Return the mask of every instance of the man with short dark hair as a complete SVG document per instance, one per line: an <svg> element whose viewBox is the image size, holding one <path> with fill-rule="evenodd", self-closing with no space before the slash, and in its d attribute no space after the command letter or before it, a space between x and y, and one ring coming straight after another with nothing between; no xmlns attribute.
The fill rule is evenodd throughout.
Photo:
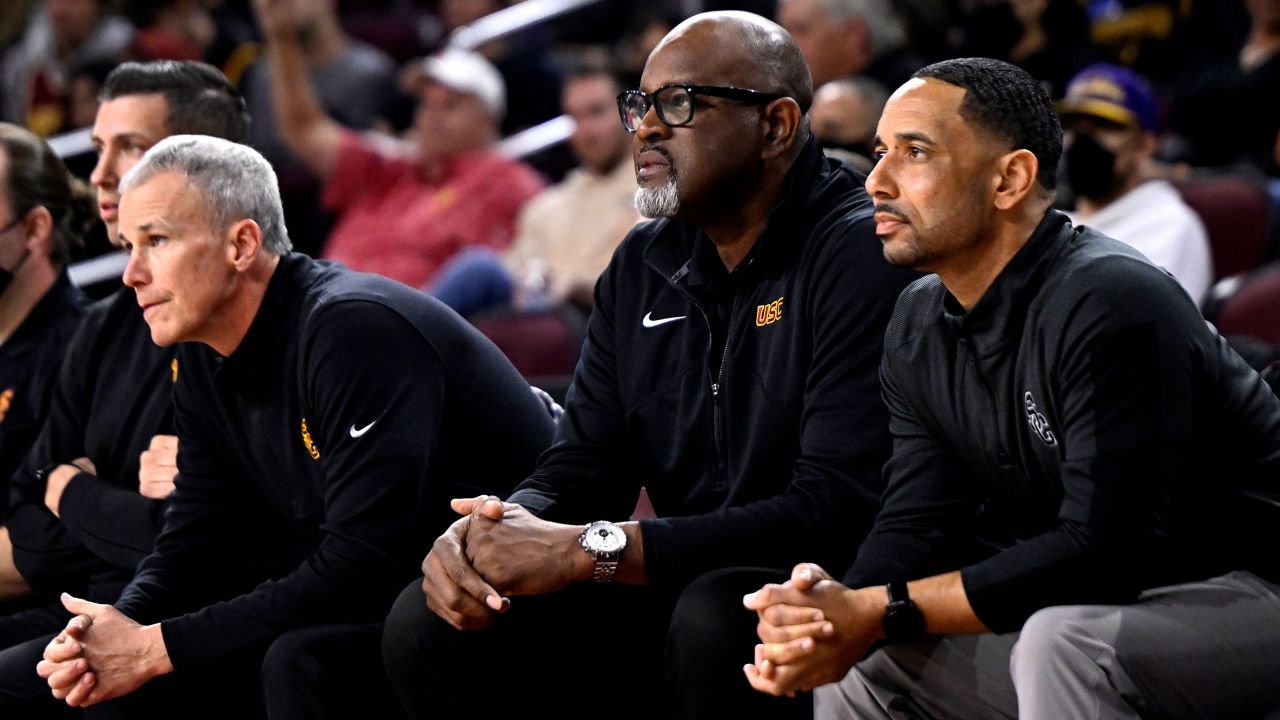
<svg viewBox="0 0 1280 720"><path fill-rule="evenodd" d="M585 346L553 444L529 479L503 503L494 498L454 502L463 517L438 539L423 564L425 579L406 588L388 619L383 651L394 688L413 717L485 715L492 687L520 698L522 713L542 709L561 717L604 707L623 717L760 717L811 716L809 704L754 695L741 677L737 657L751 652L754 618L740 608L741 595L816 548L836 566L847 564L874 514L889 440L875 375L888 308L913 273L889 267L880 256L860 176L844 163L826 159L812 138L805 113L811 98L809 75L798 49L783 29L757 15L731 12L698 15L674 28L650 55L639 88L617 98L623 124L634 133L635 207L656 221L638 225L621 245L598 283ZM627 522L642 487L658 517Z"/></svg>
<svg viewBox="0 0 1280 720"><path fill-rule="evenodd" d="M779 695L817 687L818 718L1137 718L1270 717L1280 706L1280 688L1274 677L1280 637L1280 400L1207 324L1175 280L1128 247L1050 210L1062 137L1048 94L1028 73L1001 61L969 58L927 66L891 96L877 129L877 166L866 181L886 259L933 273L903 291L886 335L881 377L895 443L882 508L843 584L815 564L800 564L786 583L768 585L744 599L759 615L761 645L745 673L756 689Z"/></svg>
<svg viewBox="0 0 1280 720"><path fill-rule="evenodd" d="M33 715L53 703L46 684L34 673L44 645L72 616L55 600L58 592L71 591L98 602L113 602L151 548L160 529L165 500L173 488L178 445L172 422L171 392L178 375L174 349L155 346L133 292L126 287L91 307L72 340L52 395L50 414L32 449L13 477L11 510L7 519L13 539L12 562L19 575L50 603L0 620L0 709ZM148 148L172 133L201 132L237 140L245 137L249 120L242 101L221 72L200 62L123 63L107 75L91 137L99 158L90 178L97 191L96 206L113 243L119 244L117 216L120 179Z"/></svg>
<svg viewBox="0 0 1280 720"><path fill-rule="evenodd" d="M382 619L430 540L447 525L451 496L509 490L526 473L550 438L551 420L544 407L497 349L446 307L401 284L290 253L275 176L266 159L248 147L204 136L171 136L151 149L121 182L119 233L131 257L123 279L134 291L154 343L180 346L173 413L183 452L163 531L115 607L64 596L64 605L77 615L46 651L38 671L70 706L88 706L121 697L107 711L140 718L180 712L184 717L266 712L270 718L346 717L395 713L376 655Z"/></svg>

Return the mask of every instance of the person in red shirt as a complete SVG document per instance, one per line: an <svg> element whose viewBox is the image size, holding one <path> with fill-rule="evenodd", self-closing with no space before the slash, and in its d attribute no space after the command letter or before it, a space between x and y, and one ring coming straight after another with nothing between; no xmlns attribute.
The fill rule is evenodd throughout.
<svg viewBox="0 0 1280 720"><path fill-rule="evenodd" d="M375 272L418 287L428 283L448 259L464 247L481 246L502 250L512 245L519 208L545 186L540 176L526 165L497 153L493 148L505 107L505 89L500 74L478 54L450 49L423 60L418 107L410 143L379 142L345 128L325 113L307 79L305 56L298 38L298 19L279 0L254 0L274 82L271 90L285 145L325 181L324 203L340 214L321 254L361 271Z"/></svg>

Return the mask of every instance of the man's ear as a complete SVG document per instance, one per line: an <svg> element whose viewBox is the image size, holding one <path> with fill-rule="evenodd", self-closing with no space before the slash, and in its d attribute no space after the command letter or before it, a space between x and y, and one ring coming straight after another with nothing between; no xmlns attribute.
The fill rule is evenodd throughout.
<svg viewBox="0 0 1280 720"><path fill-rule="evenodd" d="M997 209L1008 210L1018 205L1037 187L1038 159L1033 153L1025 149L1020 149L1003 155L998 159L996 167L998 172L995 183L993 204Z"/></svg>
<svg viewBox="0 0 1280 720"><path fill-rule="evenodd" d="M788 97L772 101L766 106L762 115L761 129L762 137L762 158L768 160L780 156L793 146L797 139L803 116L798 105L794 99Z"/></svg>
<svg viewBox="0 0 1280 720"><path fill-rule="evenodd" d="M249 269L262 251L262 244L263 240L261 228L256 222L250 219L242 219L232 224L227 232L228 242L227 249L229 261L238 271L242 272Z"/></svg>

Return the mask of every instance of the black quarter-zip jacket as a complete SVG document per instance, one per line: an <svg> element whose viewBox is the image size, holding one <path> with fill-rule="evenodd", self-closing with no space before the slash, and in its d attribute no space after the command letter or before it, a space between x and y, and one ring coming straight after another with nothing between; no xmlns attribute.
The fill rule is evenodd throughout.
<svg viewBox="0 0 1280 720"><path fill-rule="evenodd" d="M811 559L844 569L869 527L879 499L881 469L890 449L885 406L879 397L877 369L884 330L896 295L917 275L888 265L874 231L871 202L857 173L842 163L826 159L811 141L793 165L783 199L772 210L760 239L730 278L718 262L710 240L695 227L667 219L641 224L622 243L597 285L586 342L554 441L533 474L510 499L545 517L570 522L627 518L643 485L659 518L641 521L648 584L677 590L699 575L717 568L740 565L784 567Z"/></svg>
<svg viewBox="0 0 1280 720"><path fill-rule="evenodd" d="M965 590L978 617L995 632L1014 630L1034 611L1049 605L1131 601L1140 590L1245 568L1276 580L1280 570L1280 401L1207 323L1175 280L1129 247L1051 211L970 312L965 313L936 276L925 277L903 292L886 336L882 378L895 440L883 509L845 581L855 587L960 569Z"/></svg>
<svg viewBox="0 0 1280 720"><path fill-rule="evenodd" d="M394 281L292 253L281 259L246 337L225 359L203 344L183 344L178 351L180 372L175 390L175 421L180 442L179 475L154 552L144 560L116 607L139 622L159 622L175 671L190 671L258 650L288 629L329 623L382 621L399 591L414 578L433 540L457 517L448 506L449 499L488 493L506 495L528 472L551 438L552 422L542 403L495 346L439 302Z"/></svg>

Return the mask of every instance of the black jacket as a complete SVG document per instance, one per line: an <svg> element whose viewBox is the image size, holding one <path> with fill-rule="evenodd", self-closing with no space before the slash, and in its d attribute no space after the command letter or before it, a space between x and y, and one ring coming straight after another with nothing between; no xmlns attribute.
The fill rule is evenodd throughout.
<svg viewBox="0 0 1280 720"><path fill-rule="evenodd" d="M14 547L14 559L21 574L33 587L50 591L75 590L98 602L113 602L140 562L151 550L160 527L164 502L138 494L140 456L155 434L173 434L172 397L177 371L174 349L155 346L132 288L123 288L90 308L70 344L52 398L49 416L35 444L12 482L9 526ZM60 500L60 521L44 505L44 486L35 471L55 463L66 463L81 457L90 457L98 474L78 473L67 485Z"/></svg>
<svg viewBox="0 0 1280 720"><path fill-rule="evenodd" d="M434 540L456 516L447 505L450 498L506 493L527 474L551 438L551 417L497 348L445 306L402 284L293 254L281 259L246 337L226 359L202 343L180 346L174 413L180 442L179 475L153 555L146 558L116 607L139 622L160 621L169 656L176 670L191 671L263 646L289 629L332 623L381 621L399 591L419 573L419 564Z"/></svg>
<svg viewBox="0 0 1280 720"><path fill-rule="evenodd" d="M553 445L512 499L544 517L573 522L627 518L643 485L659 518L642 522L648 583L678 589L703 572L734 565L788 566L803 560L820 560L843 569L869 526L879 498L881 469L889 451L886 411L880 398L876 373L884 330L895 296L916 275L886 264L871 219L871 204L859 176L846 165L827 159L810 143L790 171L786 196L771 212L760 240L735 272L724 331L714 333L721 313L708 298L709 272L695 260L711 243L698 228L665 219L640 225L624 240L598 283L585 346Z"/></svg>
<svg viewBox="0 0 1280 720"><path fill-rule="evenodd" d="M63 272L15 330L0 346L0 518L5 515L8 504L10 479L34 443L48 412L50 398L66 348L82 317L85 298Z"/></svg>
<svg viewBox="0 0 1280 720"><path fill-rule="evenodd" d="M994 631L1016 630L1033 611L1049 605L1129 601L1142 589L1245 568L1276 579L1280 559L1280 400L1201 317L1196 306L1174 280L1127 246L1051 212L976 305L965 314L935 275L920 280L902 293L886 336L883 382L895 439L883 509L846 580L852 587L961 569L964 586L977 616Z"/></svg>

